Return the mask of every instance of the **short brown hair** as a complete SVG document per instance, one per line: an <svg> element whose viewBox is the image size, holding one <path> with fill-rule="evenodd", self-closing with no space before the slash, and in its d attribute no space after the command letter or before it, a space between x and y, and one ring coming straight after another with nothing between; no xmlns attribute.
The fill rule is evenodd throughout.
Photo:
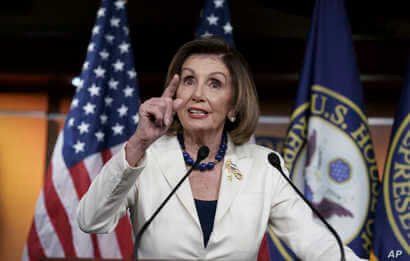
<svg viewBox="0 0 410 261"><path fill-rule="evenodd" d="M257 95L255 85L247 63L241 54L235 49L227 44L223 39L215 37L207 37L198 39L185 43L177 52L174 56L169 66L166 81L166 87L176 73L180 75L183 64L191 55L200 54L220 55L222 61L228 69L231 75L233 91L233 106L236 113L236 121L233 123L228 120L225 123L225 128L229 133L233 143L238 145L247 142L255 131L259 115L259 108ZM176 114L174 120L167 134L174 134L182 129L182 127Z"/></svg>

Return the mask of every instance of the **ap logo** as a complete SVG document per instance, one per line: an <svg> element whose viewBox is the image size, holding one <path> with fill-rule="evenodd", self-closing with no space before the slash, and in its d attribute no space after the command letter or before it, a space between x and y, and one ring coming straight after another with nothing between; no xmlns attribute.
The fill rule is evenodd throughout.
<svg viewBox="0 0 410 261"><path fill-rule="evenodd" d="M403 257L403 261L404 259L403 251L401 250L392 250L388 252L388 256L386 257L390 260L391 259L397 259L401 260Z"/></svg>

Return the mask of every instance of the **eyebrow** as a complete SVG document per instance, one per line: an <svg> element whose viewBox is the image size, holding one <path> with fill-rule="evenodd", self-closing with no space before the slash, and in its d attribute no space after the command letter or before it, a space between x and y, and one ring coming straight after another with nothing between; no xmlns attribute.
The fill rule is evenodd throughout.
<svg viewBox="0 0 410 261"><path fill-rule="evenodd" d="M225 81L227 81L227 77L224 73L220 72L213 72L208 75L211 75L219 74L222 75L224 77ZM191 73L195 74L195 71L190 68L185 67L181 69L183 70L182 71L186 70L191 72Z"/></svg>

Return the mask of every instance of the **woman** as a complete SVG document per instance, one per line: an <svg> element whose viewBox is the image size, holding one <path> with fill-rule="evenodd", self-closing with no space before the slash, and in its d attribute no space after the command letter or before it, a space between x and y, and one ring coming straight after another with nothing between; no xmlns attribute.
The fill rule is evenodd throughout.
<svg viewBox="0 0 410 261"><path fill-rule="evenodd" d="M161 97L149 99L140 106L138 128L125 147L106 164L80 202L78 214L78 223L83 231L91 233L103 233L113 231L120 217L129 209L134 230L138 231L189 169L200 146L207 145L211 151L200 168L193 171L188 182L184 182L153 222L142 237L139 252L139 258L201 259L255 260L262 238L269 227L292 248L300 258L314 260L332 260L339 257L339 250L333 236L325 229L313 221L312 213L291 189L276 169L267 162L268 149L247 142L255 130L259 114L257 98L253 81L242 56L221 40L213 38L192 41L182 46L173 59L169 68L166 88ZM347 259L357 259L350 249L346 248Z"/></svg>

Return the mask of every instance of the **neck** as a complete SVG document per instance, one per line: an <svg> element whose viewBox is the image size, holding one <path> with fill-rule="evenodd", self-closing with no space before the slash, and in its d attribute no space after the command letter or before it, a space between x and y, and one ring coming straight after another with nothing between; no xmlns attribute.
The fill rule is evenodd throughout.
<svg viewBox="0 0 410 261"><path fill-rule="evenodd" d="M202 134L184 131L183 134L185 146L186 151L191 155L195 157L199 148L204 145L208 146L208 147L210 151L209 156L206 158L209 160L213 160L218 151L221 142L223 131L222 129L216 133L213 132L212 134L208 133L200 133Z"/></svg>

